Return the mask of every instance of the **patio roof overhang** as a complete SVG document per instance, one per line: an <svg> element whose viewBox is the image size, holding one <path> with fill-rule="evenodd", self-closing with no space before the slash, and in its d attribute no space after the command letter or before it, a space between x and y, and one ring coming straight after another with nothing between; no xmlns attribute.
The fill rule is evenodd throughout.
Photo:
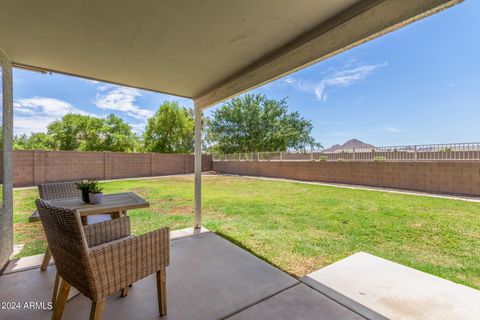
<svg viewBox="0 0 480 320"><path fill-rule="evenodd" d="M5 0L0 2L0 61L3 71L3 208L0 214L0 235L2 242L0 250L0 268L11 252L13 211L12 178L12 153L13 109L11 67L50 71L185 97L194 99L195 105L195 227L200 228L201 195L201 110L348 49L458 3L463 0L276 0L243 0L239 1L211 0L196 1L176 0L153 1L147 0L64 1L60 0Z"/></svg>
<svg viewBox="0 0 480 320"><path fill-rule="evenodd" d="M52 71L185 97L194 99L200 108L206 108L238 94L309 65L461 1L457 0L421 0L411 1L389 0L287 0L263 1L253 0L231 1L217 0L195 1L166 0L162 1L136 0L97 1L93 0L73 1L51 0L44 1L30 0L4 0L0 5L0 45L15 66Z"/></svg>

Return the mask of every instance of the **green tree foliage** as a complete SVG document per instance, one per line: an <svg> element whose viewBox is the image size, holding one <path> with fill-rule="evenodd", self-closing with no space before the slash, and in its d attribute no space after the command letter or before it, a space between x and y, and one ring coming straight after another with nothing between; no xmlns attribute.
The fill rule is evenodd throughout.
<svg viewBox="0 0 480 320"><path fill-rule="evenodd" d="M114 151L123 152L134 151L139 145L138 138L133 131L131 127L120 118L111 113L106 119L89 116L76 114L68 114L59 119L49 124L47 128L47 133L33 133L29 135L17 135L14 139L14 149L33 150L33 149L46 150L69 150L92 151Z"/></svg>
<svg viewBox="0 0 480 320"><path fill-rule="evenodd" d="M14 139L14 148L28 150L36 149L45 150L115 151L120 152L142 151L172 153L188 153L193 151L194 129L193 111L181 106L178 102L172 101L163 103L155 114L148 120L146 129L141 138L134 133L131 126L118 117L112 114L105 118L100 118L77 114L68 114L48 125L46 133L33 133L29 135L17 135ZM310 121L302 118L298 112L289 112L286 100L272 100L263 95L244 95L243 97L235 98L226 103L213 113L213 118L202 120L206 125L203 139L211 152L224 153L273 151L284 151L288 149L304 150L321 146L311 136L312 125Z"/></svg>
<svg viewBox="0 0 480 320"><path fill-rule="evenodd" d="M210 150L217 153L230 153L272 151L284 151L288 149L303 150L321 146L311 136L312 125L311 121L303 119L297 111L289 113L286 99L278 100L269 99L264 95L254 95L248 94L241 97L235 98L227 102L213 113L213 117L208 120L206 138L210 146Z"/></svg>
<svg viewBox="0 0 480 320"><path fill-rule="evenodd" d="M130 125L126 123L120 118L112 114L111 114L105 119L100 119L91 117L90 121L87 124L87 129L83 140L80 145L79 150L90 151L114 151L119 152L134 151L138 146L138 138L134 133Z"/></svg>
<svg viewBox="0 0 480 320"><path fill-rule="evenodd" d="M54 149L59 150L77 150L80 148L80 144L87 138L87 129L94 127L88 125L95 121L89 116L74 114L67 114L59 120L54 121L48 125L47 129L49 134L54 142Z"/></svg>
<svg viewBox="0 0 480 320"><path fill-rule="evenodd" d="M148 120L147 126L144 135L144 147L146 151L153 152L176 153L183 153L192 152L193 148L194 122L192 111L179 105L178 102L164 102L159 108L155 115Z"/></svg>
<svg viewBox="0 0 480 320"><path fill-rule="evenodd" d="M49 150L53 149L53 140L48 134L44 133L32 133L29 135L24 134L15 136L13 142L13 148L19 150Z"/></svg>

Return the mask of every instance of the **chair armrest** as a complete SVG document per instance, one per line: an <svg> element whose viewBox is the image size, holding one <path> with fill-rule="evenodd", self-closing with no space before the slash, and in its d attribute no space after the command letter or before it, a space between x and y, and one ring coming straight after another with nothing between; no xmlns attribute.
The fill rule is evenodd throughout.
<svg viewBox="0 0 480 320"><path fill-rule="evenodd" d="M101 244L109 242L128 236L130 236L131 232L130 217L123 217L121 218L115 219L93 224L84 226L84 231L87 242L90 248Z"/></svg>
<svg viewBox="0 0 480 320"><path fill-rule="evenodd" d="M169 265L170 233L169 228L163 228L140 236L123 239L103 244L89 249L89 257L92 273L97 275L94 279L96 290L97 298L102 298L118 291L123 288L160 270Z"/></svg>

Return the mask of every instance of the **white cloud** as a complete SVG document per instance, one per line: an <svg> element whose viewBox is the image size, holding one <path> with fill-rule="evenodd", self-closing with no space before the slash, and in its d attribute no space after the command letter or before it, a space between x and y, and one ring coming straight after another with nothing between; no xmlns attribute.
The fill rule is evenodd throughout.
<svg viewBox="0 0 480 320"><path fill-rule="evenodd" d="M139 119L145 119L150 117L153 115L153 111L141 108L135 104L136 99L141 96L140 90L125 87L113 86L100 86L97 90L97 94L94 103L98 108L106 110L113 110L122 112L132 117Z"/></svg>
<svg viewBox="0 0 480 320"><path fill-rule="evenodd" d="M20 99L14 102L14 126L15 134L19 134L35 132L46 132L46 128L52 121L56 120L69 113L74 113L87 115L88 113L76 108L69 103L55 98L39 97Z"/></svg>
<svg viewBox="0 0 480 320"><path fill-rule="evenodd" d="M295 79L291 77L286 77L288 78L284 79L284 82L287 84L291 84L296 82L296 79Z"/></svg>
<svg viewBox="0 0 480 320"><path fill-rule="evenodd" d="M142 123L136 123L134 124L130 123L130 125L135 133L140 134L144 132L146 128L147 123L145 122L140 122Z"/></svg>
<svg viewBox="0 0 480 320"><path fill-rule="evenodd" d="M284 79L285 84L291 85L305 92L312 93L321 101L325 102L327 99L327 89L333 87L347 87L360 81L366 78L373 73L376 69L387 65L385 62L384 64L366 65L361 66L332 73L324 78L320 82L304 81L291 78Z"/></svg>
<svg viewBox="0 0 480 320"><path fill-rule="evenodd" d="M60 117L69 113L88 114L81 110L76 108L69 103L58 99L53 98L39 97L35 97L33 98L21 99L15 102L14 106L18 112L30 114L39 113L56 115Z"/></svg>
<svg viewBox="0 0 480 320"><path fill-rule="evenodd" d="M100 83L99 81L90 79L80 78L81 80L90 84L91 84L95 85Z"/></svg>

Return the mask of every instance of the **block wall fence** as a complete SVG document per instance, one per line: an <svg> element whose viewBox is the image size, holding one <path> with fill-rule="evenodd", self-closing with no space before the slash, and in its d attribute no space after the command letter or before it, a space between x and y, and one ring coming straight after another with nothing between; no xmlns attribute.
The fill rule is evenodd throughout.
<svg viewBox="0 0 480 320"><path fill-rule="evenodd" d="M395 162L391 161L377 162L354 162L345 161L341 162L313 161L213 161L212 165L214 172L241 175L271 177L310 181L337 183L401 189L417 191L461 195L480 196L480 161L439 161Z"/></svg>
<svg viewBox="0 0 480 320"><path fill-rule="evenodd" d="M14 187L33 186L44 183L88 179L106 180L126 178L146 177L190 173L194 172L194 156L190 154L135 153L56 151L24 151L16 150L14 154ZM211 171L211 156L204 155L202 165L202 171Z"/></svg>
<svg viewBox="0 0 480 320"><path fill-rule="evenodd" d="M203 155L202 170L207 171L213 170L219 173L282 178L300 180L360 185L460 195L480 196L480 161L370 161L344 161L340 162L332 161L212 161L211 155ZM189 154L135 153L56 151L24 151L16 150L14 154L14 187L35 186L42 183L88 179L107 180L192 173L194 172L194 156Z"/></svg>

